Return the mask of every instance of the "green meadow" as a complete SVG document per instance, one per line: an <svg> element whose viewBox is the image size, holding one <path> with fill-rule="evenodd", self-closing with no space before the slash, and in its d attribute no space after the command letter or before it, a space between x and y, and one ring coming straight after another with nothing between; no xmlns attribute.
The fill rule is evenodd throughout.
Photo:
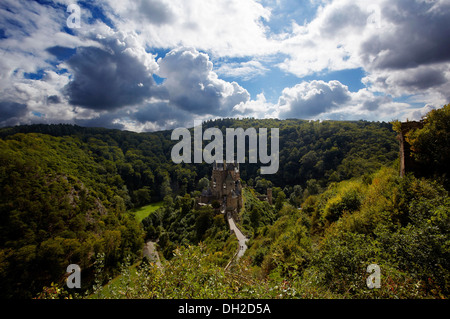
<svg viewBox="0 0 450 319"><path fill-rule="evenodd" d="M133 212L138 223L139 223L145 218L155 211L163 205L163 204L162 200L161 202L156 202L149 205L134 209L130 212Z"/></svg>

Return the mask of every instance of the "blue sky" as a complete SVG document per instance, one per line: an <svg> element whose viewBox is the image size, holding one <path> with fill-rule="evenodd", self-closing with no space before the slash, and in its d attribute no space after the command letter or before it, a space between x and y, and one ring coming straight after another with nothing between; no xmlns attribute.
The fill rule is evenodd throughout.
<svg viewBox="0 0 450 319"><path fill-rule="evenodd" d="M0 126L39 123L70 123L88 126L99 126L137 131L149 131L192 125L194 120L226 117L285 118L387 121L394 120L419 119L430 110L449 103L450 95L450 0L257 0L121 0L83 1L61 0L1 0L0 5ZM69 5L75 5L81 11L68 12ZM79 27L70 24L79 21Z"/></svg>

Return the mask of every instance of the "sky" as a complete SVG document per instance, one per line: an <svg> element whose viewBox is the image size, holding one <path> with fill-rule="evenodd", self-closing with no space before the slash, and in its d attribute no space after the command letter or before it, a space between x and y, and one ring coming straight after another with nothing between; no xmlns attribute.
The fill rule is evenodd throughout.
<svg viewBox="0 0 450 319"><path fill-rule="evenodd" d="M450 103L450 0L138 0L82 0L0 0L0 127L41 123L66 123L88 126L114 128L140 132L193 126L194 121L226 117L241 118L295 118L311 120L366 120L371 121L418 120L428 112Z"/></svg>

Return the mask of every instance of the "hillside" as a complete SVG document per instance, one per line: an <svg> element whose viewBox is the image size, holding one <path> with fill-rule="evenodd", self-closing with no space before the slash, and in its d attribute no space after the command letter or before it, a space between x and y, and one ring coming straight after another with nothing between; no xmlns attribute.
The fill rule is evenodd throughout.
<svg viewBox="0 0 450 319"><path fill-rule="evenodd" d="M203 188L201 179L210 177L211 167L206 164L174 164L169 157L174 141L170 141L170 132L140 133L65 125L33 125L0 129L1 196L0 203L0 279L3 288L2 297L32 297L54 282L63 287L65 270L68 264L77 263L83 268L84 289L89 289L94 284L98 256L103 256L102 269L107 271L101 282L118 273L123 262L138 262L145 239L157 240L167 268L173 269L173 277L165 276L165 285L161 287L162 273L150 265L140 267L142 281L150 286L135 286L135 297L274 297L283 283L297 292L290 297L363 297L396 295L385 289L368 295L355 288L364 285L364 267L373 262L384 266L393 285L405 289L418 284L416 296L448 296L448 214L449 204L447 191L436 182L409 177L401 180L394 168L398 155L396 135L389 123L285 120L223 119L204 123L204 128L249 127L280 127L280 169L277 174L260 176L256 164L241 164L241 175L245 188L245 206L241 214L242 229L250 238L249 249L232 274L223 272L223 268L235 251L236 241L229 233L225 219L212 208L196 208L194 199ZM161 207L138 223L132 210L162 200ZM213 279L217 285L224 284L223 292L208 296L208 291L193 282ZM273 188L274 206L257 200L257 192L264 193L269 186ZM191 285L192 295L179 295L180 289ZM236 274L246 279L238 283L233 279ZM261 281L266 283L257 289L253 283ZM305 281L307 277L316 278L313 282ZM200 266L182 268L184 264ZM413 254L419 248L423 255ZM410 297L409 292L397 296Z"/></svg>

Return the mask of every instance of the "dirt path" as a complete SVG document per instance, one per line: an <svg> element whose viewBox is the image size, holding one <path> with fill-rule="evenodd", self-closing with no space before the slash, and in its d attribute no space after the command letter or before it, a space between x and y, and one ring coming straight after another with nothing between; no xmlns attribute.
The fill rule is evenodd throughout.
<svg viewBox="0 0 450 319"><path fill-rule="evenodd" d="M146 256L149 260L149 261L154 263L158 266L156 267L161 267L161 264L159 256L156 249L156 243L152 241L147 241L145 244L143 251L143 256Z"/></svg>

